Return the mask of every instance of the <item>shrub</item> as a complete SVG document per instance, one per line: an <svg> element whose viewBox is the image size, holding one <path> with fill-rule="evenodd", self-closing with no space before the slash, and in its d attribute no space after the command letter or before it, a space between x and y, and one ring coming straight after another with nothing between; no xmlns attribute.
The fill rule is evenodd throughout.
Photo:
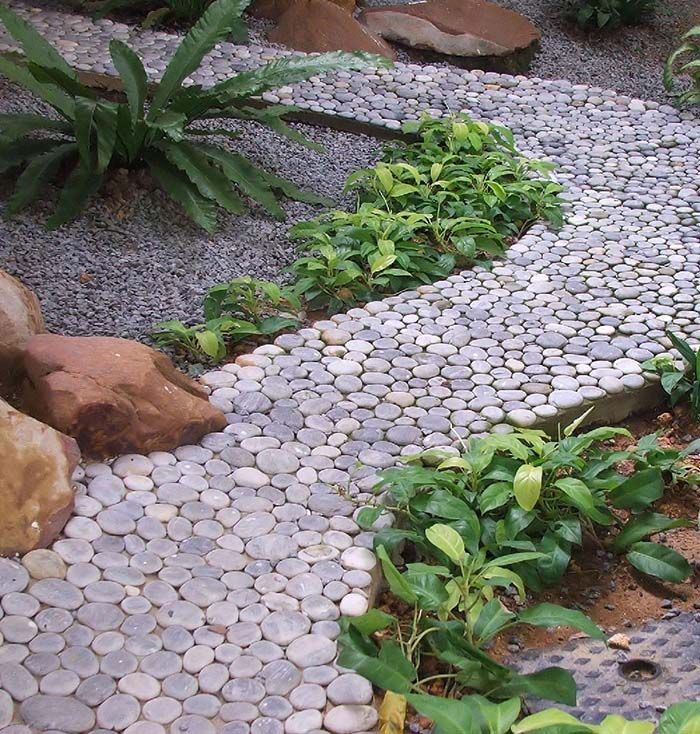
<svg viewBox="0 0 700 734"><path fill-rule="evenodd" d="M254 336L267 336L275 334L285 329L298 327L300 322L297 314L301 307L295 293L289 288L283 288L273 283L244 276L228 282L215 285L208 290L203 305L205 322L189 326L180 321L174 320L159 323L154 326L153 335L158 346L168 346L183 350L197 357L204 356L217 363L226 356L229 345Z"/></svg>
<svg viewBox="0 0 700 734"><path fill-rule="evenodd" d="M541 431L520 428L508 435L496 434L468 440L461 455L448 457L437 450L415 457L414 461L439 461L437 467L414 465L384 471L376 491L386 493L383 502L397 514L399 527L379 530L375 542L392 549L405 539L411 542L420 555L449 566L449 559L437 552L425 533L434 523L449 523L472 548L478 544L494 559L513 552L540 552L543 556L518 563L516 570L529 589L536 590L557 583L568 568L573 548L597 531L618 528L610 547L625 556L637 570L675 583L687 579L692 570L686 559L670 548L646 539L661 531L693 524L683 519L677 520L653 511L653 504L663 496L667 478L690 476L682 464L686 456L698 449L698 441L682 451L660 447L654 434L640 439L635 447L625 450L610 450L598 445L601 441L629 433L625 429L602 427L574 436L577 421L567 428L561 440L552 441ZM379 506L362 510L357 522L369 528L383 510ZM628 475L617 469L621 461L633 464L634 472Z"/></svg>
<svg viewBox="0 0 700 734"><path fill-rule="evenodd" d="M126 92L127 102L114 102L98 99L94 91L81 84L75 72L52 46L27 22L7 8L0 5L0 20L22 47L27 63L26 67L0 57L0 73L40 97L58 113L58 118L34 114L5 114L0 116L0 171L23 168L5 211L11 216L37 199L44 187L64 170L67 174L55 213L48 219L48 227L56 227L74 218L101 185L108 169L147 167L158 184L203 228L211 232L215 228L217 205L236 215L246 210L243 195L255 200L276 217L285 217L274 193L311 202L324 202L321 197L303 192L292 183L256 167L243 156L199 139L213 132L235 136L231 131L192 129L192 122L222 118L255 120L297 140L301 137L285 125L281 116L290 109L279 106L258 110L246 104L250 98L263 92L341 67L359 69L378 58L367 54L334 53L316 56L289 56L240 74L205 89L198 85L182 86L187 77L195 72L205 55L230 32L249 0L215 0L187 34L176 51L147 105L147 76L140 58L125 44L113 39L109 50Z"/></svg>
<svg viewBox="0 0 700 734"><path fill-rule="evenodd" d="M700 25L694 27L683 36L681 45L671 53L665 64L663 80L666 90L676 96L680 104L700 104ZM676 90L676 76L687 77L689 84L682 90Z"/></svg>
<svg viewBox="0 0 700 734"><path fill-rule="evenodd" d="M685 398L689 401L692 415L696 418L700 418L700 348L695 350L682 338L671 333L667 334L683 360L683 367L679 367L674 359L669 356L658 356L646 361L642 366L646 370L660 375L661 386L668 395L671 408Z"/></svg>
<svg viewBox="0 0 700 734"><path fill-rule="evenodd" d="M582 28L605 29L612 29L623 26L640 24L650 19L656 10L657 0L572 0L569 11L571 16Z"/></svg>
<svg viewBox="0 0 700 734"><path fill-rule="evenodd" d="M387 147L379 164L354 173L347 180L346 188L357 193L358 203L355 213L335 212L295 227L291 233L308 253L291 267L299 280L299 292L315 306L329 306L333 310L445 277L455 268L482 262L503 254L509 242L521 235L533 222L543 218L556 226L562 224L560 185L546 176L554 166L519 155L510 131L500 126L474 121L464 114L438 120L427 118L404 125L404 132L419 138L413 143L397 142Z"/></svg>

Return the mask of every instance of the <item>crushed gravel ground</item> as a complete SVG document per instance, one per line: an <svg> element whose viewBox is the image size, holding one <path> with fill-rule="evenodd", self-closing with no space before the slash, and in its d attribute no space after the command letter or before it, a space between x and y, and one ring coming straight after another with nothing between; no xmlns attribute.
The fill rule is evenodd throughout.
<svg viewBox="0 0 700 734"><path fill-rule="evenodd" d="M163 192L133 175L125 180L117 176L102 190L76 222L49 233L42 224L52 208L52 201L44 201L10 222L0 219L0 267L19 277L39 295L49 330L70 335L112 335L143 339L156 321L174 318L190 321L201 320L201 297L209 286L242 275L284 281L284 269L296 258L296 250L286 234L292 224L318 215L324 209L292 201L282 202L289 219L280 223L258 209L240 218L221 212L218 230L211 236L193 224ZM374 139L301 125L294 126L326 149L323 155L286 140L255 124L234 124L244 133L234 144L222 137L218 140L303 187L332 198L340 207L352 202L341 190L348 173L374 163L380 144ZM0 111L34 110L41 107L31 96L0 78ZM6 180L0 188L0 208L10 189Z"/></svg>
<svg viewBox="0 0 700 734"><path fill-rule="evenodd" d="M566 17L567 0L491 0L497 4L520 13L533 22L542 33L541 46L527 75L547 79L567 80L613 90L637 98L669 102L662 83L663 64L671 51L678 45L681 35L694 25L700 24L700 0L659 0L659 9L654 19L644 25L621 28L608 32L584 32ZM367 0L367 5L376 6L401 3L405 0ZM402 49L399 53L399 60L408 62L420 59Z"/></svg>

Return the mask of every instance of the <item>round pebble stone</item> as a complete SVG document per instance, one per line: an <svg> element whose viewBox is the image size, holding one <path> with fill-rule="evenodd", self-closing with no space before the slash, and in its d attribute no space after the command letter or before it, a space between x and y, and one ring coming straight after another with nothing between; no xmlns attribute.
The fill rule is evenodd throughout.
<svg viewBox="0 0 700 734"><path fill-rule="evenodd" d="M160 696L151 699L144 703L142 709L143 716L149 721L155 722L165 725L169 724L180 716L182 711L182 704L176 699L164 696Z"/></svg>
<svg viewBox="0 0 700 734"><path fill-rule="evenodd" d="M0 729L4 729L12 722L14 705L10 696L7 692L0 690Z"/></svg>
<svg viewBox="0 0 700 734"><path fill-rule="evenodd" d="M41 678L39 685L40 693L59 696L67 696L73 693L78 687L80 683L80 679L78 675L72 671L66 670L56 670Z"/></svg>
<svg viewBox="0 0 700 734"><path fill-rule="evenodd" d="M144 673L135 672L128 674L120 679L118 683L118 688L121 693L128 694L142 701L146 701L156 697L160 694L161 684L156 678Z"/></svg>
<svg viewBox="0 0 700 734"><path fill-rule="evenodd" d="M299 612L289 611L278 611L270 614L262 621L261 628L263 636L268 640L279 645L286 646L299 637L308 633L310 629L311 623L307 616Z"/></svg>
<svg viewBox="0 0 700 734"><path fill-rule="evenodd" d="M33 579L38 580L51 578L64 579L66 575L66 564L62 558L56 552L46 549L36 549L25 554L22 558L22 564Z"/></svg>
<svg viewBox="0 0 700 734"><path fill-rule="evenodd" d="M23 701L20 707L20 714L24 722L33 729L44 731L55 729L69 734L93 731L95 721L95 715L89 707L72 697L38 694L30 697Z"/></svg>
<svg viewBox="0 0 700 734"><path fill-rule="evenodd" d="M225 684L221 692L225 700L231 702L243 702L256 704L264 698L266 690L264 686L258 681L251 678L237 678Z"/></svg>
<svg viewBox="0 0 700 734"><path fill-rule="evenodd" d="M355 705L367 705L371 703L373 698L373 692L371 684L363 677L353 673L349 673L340 675L328 684L327 695L330 702L336 705L346 704Z"/></svg>
<svg viewBox="0 0 700 734"><path fill-rule="evenodd" d="M142 721L138 721L124 729L124 734L166 734L165 728L159 724L152 722Z"/></svg>
<svg viewBox="0 0 700 734"><path fill-rule="evenodd" d="M61 579L53 578L45 578L35 582L28 591L42 603L48 606L68 610L76 610L83 604L84 598L82 592L70 583Z"/></svg>
<svg viewBox="0 0 700 734"><path fill-rule="evenodd" d="M290 661L301 668L322 665L330 662L334 659L336 652L336 646L334 642L322 636L313 634L308 634L297 638L291 643L287 649L287 656Z"/></svg>
<svg viewBox="0 0 700 734"><path fill-rule="evenodd" d="M326 714L323 721L324 728L333 734L357 734L357 732L363 732L372 730L376 726L378 719L378 715L376 711L373 707L364 705L346 705L344 704L330 709Z"/></svg>
<svg viewBox="0 0 700 734"><path fill-rule="evenodd" d="M171 734L216 734L216 730L213 724L205 718L201 716L188 714L177 719L171 724L170 729Z"/></svg>
<svg viewBox="0 0 700 734"><path fill-rule="evenodd" d="M304 711L299 711L291 715L285 722L285 734L305 734L310 731L317 730L321 728L323 724L323 717L320 711L316 710L306 710Z"/></svg>
<svg viewBox="0 0 700 734"><path fill-rule="evenodd" d="M78 700L90 707L96 707L112 695L116 690L117 685L115 681L111 676L103 674L98 674L85 679L79 685L75 695Z"/></svg>
<svg viewBox="0 0 700 734"><path fill-rule="evenodd" d="M118 693L111 696L101 703L96 712L97 721L98 725L106 729L118 731L122 731L132 724L138 719L141 709L139 703L136 698L130 695Z"/></svg>
<svg viewBox="0 0 700 734"><path fill-rule="evenodd" d="M196 694L198 689L197 679L187 673L175 673L166 677L162 683L162 691L165 696L174 698L181 701Z"/></svg>

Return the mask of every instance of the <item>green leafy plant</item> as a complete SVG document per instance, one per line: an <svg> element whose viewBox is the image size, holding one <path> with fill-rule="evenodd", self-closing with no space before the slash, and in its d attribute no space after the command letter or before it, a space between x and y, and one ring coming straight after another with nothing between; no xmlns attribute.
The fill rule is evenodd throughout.
<svg viewBox="0 0 700 734"><path fill-rule="evenodd" d="M660 375L661 386L669 397L669 402L672 407L685 398L689 400L691 411L694 417L700 418L700 349L695 350L680 336L668 332L668 335L683 361L683 368L679 367L674 359L667 355L658 356L646 361L642 366L645 370Z"/></svg>
<svg viewBox="0 0 700 734"><path fill-rule="evenodd" d="M492 559L514 552L535 552L543 555L520 563L515 568L529 589L539 590L558 581L568 568L573 547L581 545L586 535L599 545L598 532L617 528L619 533L610 535L612 551L627 554L628 561L641 572L674 582L685 580L693 571L687 561L674 550L647 540L650 536L669 529L692 525L688 520L670 518L652 510L653 504L663 496L666 478L690 476L682 467L684 458L698 449L698 441L682 451L660 447L654 434L641 439L635 447L619 451L603 448L600 442L629 432L616 428L597 428L576 436L577 420L555 442L541 431L520 428L509 434L492 434L484 438L471 438L464 446L461 456L446 456L436 451L413 457L413 465L383 471L376 489L383 499L377 506L365 508L358 514L358 523L370 528L386 506L397 515L398 527L383 528L377 533L376 543L393 549L407 539L420 557L450 566L450 559L437 552L426 536L426 530L437 522L450 524L468 544L478 542ZM617 469L621 461L633 463L634 471L626 475ZM437 466L420 466L420 462L437 462Z"/></svg>
<svg viewBox="0 0 700 734"><path fill-rule="evenodd" d="M154 325L153 336L158 345L181 349L195 356L205 356L215 362L221 361L227 354L227 345L255 336L275 334L285 329L298 327L300 322L297 314L301 308L299 299L291 288L279 286L273 283L245 276L210 287L204 299L203 308L205 323L188 326L181 321L173 320Z"/></svg>
<svg viewBox="0 0 700 734"><path fill-rule="evenodd" d="M524 594L522 581L508 566L542 555L538 553L514 553L489 562L475 537L467 545L455 528L436 523L426 530L427 540L448 557L456 569L454 573L446 566L421 563L408 564L402 573L393 563L383 545L376 547L385 578L392 593L414 609L408 621L374 609L361 617L342 618L339 664L354 669L382 688L403 695L413 691L422 692L426 684L439 678L450 682L456 690L467 689L480 692L492 699L502 700L525 695L533 695L569 705L575 705L575 682L567 671L554 667L525 676L493 660L483 649L493 638L516 624L527 624L540 627L572 626L597 639L605 639L605 634L582 613L552 604L540 604L516 613L508 609L494 594L494 589L514 587ZM419 678L420 662L427 657L434 658L447 672ZM378 645L371 637L381 631Z"/></svg>
<svg viewBox="0 0 700 734"><path fill-rule="evenodd" d="M425 215L412 212L391 213L364 203L355 213L335 211L317 220L298 224L290 230L290 236L301 243L302 249L310 253L300 258L290 266L296 277L296 290L313 307L328 305L332 311L354 303L372 300L376 295L396 292L422 284L431 283L448 275L455 266L455 257L435 250L422 234L426 219Z"/></svg>
<svg viewBox="0 0 700 734"><path fill-rule="evenodd" d="M700 104L700 24L690 29L682 38L682 43L670 55L665 63L663 77L664 85L667 91L675 96L681 104ZM687 77L689 83L681 90L676 89L677 76Z"/></svg>
<svg viewBox="0 0 700 734"><path fill-rule="evenodd" d="M569 714L556 709L548 709L526 717L512 726L512 734L528 734L532 733L549 734L655 734L696 734L700 729L700 702L681 702L669 706L660 718L658 728L653 722L633 720L629 721L618 715L609 715L598 725L584 723Z"/></svg>
<svg viewBox="0 0 700 734"><path fill-rule="evenodd" d="M552 165L520 156L510 131L500 126L474 121L464 114L438 120L427 118L403 126L406 133L418 137L417 143L396 142L387 148L377 166L352 173L345 187L358 193L355 213L335 212L293 227L290 235L299 241L306 254L291 266L299 281L299 292L314 305L335 309L443 278L456 267L462 267L502 255L509 242L523 233L535 220L544 219L557 226L562 222L560 193L563 188L549 177Z"/></svg>
<svg viewBox="0 0 700 734"><path fill-rule="evenodd" d="M648 20L654 15L657 5L657 0L571 0L569 4L569 15L583 28L603 29L610 30L621 26L638 25Z"/></svg>
<svg viewBox="0 0 700 734"><path fill-rule="evenodd" d="M211 232L215 229L217 206L237 215L245 210L244 196L252 198L276 217L285 217L276 199L276 192L305 201L327 203L321 196L305 193L288 181L256 167L243 156L207 142L200 142L201 137L216 133L236 137L229 129L214 130L192 128L196 120L229 119L254 120L296 140L306 140L284 124L282 115L290 109L281 106L256 109L247 104L250 98L268 90L338 68L358 68L381 62L371 55L336 53L314 56L290 56L242 73L205 89L198 85L183 86L188 76L195 72L205 55L232 31L249 0L215 0L181 42L147 105L147 76L141 60L126 44L114 39L110 44L110 54L126 92L127 102L100 100L92 90L80 83L77 75L58 52L26 21L6 7L0 5L0 20L23 49L26 67L0 57L0 73L31 91L54 109L58 117L21 113L0 114L0 172L23 169L4 211L11 216L36 200L48 182L66 175L56 211L48 220L48 227L57 227L74 218L101 185L109 168L148 168L155 181L204 229Z"/></svg>

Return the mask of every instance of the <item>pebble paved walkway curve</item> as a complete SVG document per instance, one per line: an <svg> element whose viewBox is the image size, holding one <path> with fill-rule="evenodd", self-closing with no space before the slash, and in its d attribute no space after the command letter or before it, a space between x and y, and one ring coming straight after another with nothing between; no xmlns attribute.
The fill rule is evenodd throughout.
<svg viewBox="0 0 700 734"><path fill-rule="evenodd" d="M392 127L426 109L436 116L458 108L511 126L524 153L555 161L569 201L566 224L558 233L536 224L489 270L466 271L435 284L369 304L287 336L201 378L230 422L224 432L207 435L196 445L81 467L75 477L78 489L75 514L51 549L0 563L0 732L18 734L36 731L201 734L359 734L377 725L370 684L334 665L339 615L365 612L376 567L370 536L353 521L357 506L367 499L378 471L423 448L452 445L456 437L527 426L611 395L634 392L645 384L640 362L666 350L666 326L700 339L700 123L685 112L579 85L442 68L398 65L380 73L334 75L283 90L268 98ZM161 70L174 37L47 11L29 10L29 16L79 66L110 71L99 52L111 34L138 41L154 74ZM278 52L223 45L200 73L203 82Z"/></svg>

